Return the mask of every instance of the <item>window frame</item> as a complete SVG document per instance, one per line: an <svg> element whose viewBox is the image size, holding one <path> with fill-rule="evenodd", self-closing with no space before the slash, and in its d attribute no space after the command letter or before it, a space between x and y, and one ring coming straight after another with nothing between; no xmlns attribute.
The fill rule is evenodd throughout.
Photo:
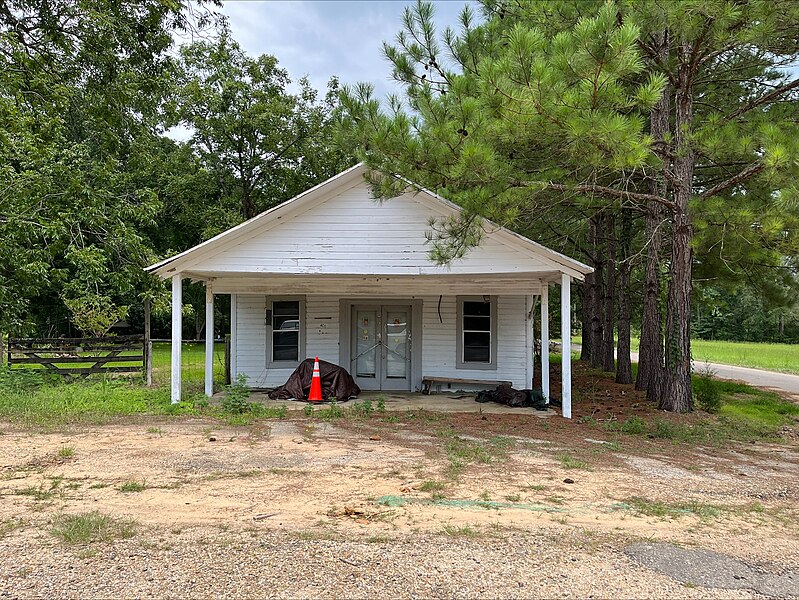
<svg viewBox="0 0 799 600"><path fill-rule="evenodd" d="M497 318L497 296L489 295L490 313L490 362L470 362L464 360L464 302L484 302L484 296L456 296L457 312L457 320L456 333L457 339L456 348L456 369L489 370L497 370L498 323Z"/></svg>
<svg viewBox="0 0 799 600"><path fill-rule="evenodd" d="M306 345L306 301L305 296L276 296L272 297L267 297L266 310L271 315L266 324L266 339L267 368L295 368L305 359ZM296 361L290 360L273 360L274 350L273 351L274 339L274 302L299 302L298 354L298 358Z"/></svg>

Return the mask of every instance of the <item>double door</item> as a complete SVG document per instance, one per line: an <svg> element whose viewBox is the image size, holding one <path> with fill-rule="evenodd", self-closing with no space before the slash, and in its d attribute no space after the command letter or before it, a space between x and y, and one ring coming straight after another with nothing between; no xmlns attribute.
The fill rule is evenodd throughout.
<svg viewBox="0 0 799 600"><path fill-rule="evenodd" d="M357 305L352 307L352 330L350 371L361 388L365 390L411 390L411 321L412 311L410 305Z"/></svg>

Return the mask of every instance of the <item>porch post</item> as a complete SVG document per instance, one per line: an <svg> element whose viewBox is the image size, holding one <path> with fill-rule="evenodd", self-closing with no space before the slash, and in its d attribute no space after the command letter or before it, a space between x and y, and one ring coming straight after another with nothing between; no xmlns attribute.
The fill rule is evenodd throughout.
<svg viewBox="0 0 799 600"><path fill-rule="evenodd" d="M172 276L172 320L171 343L171 400L172 404L176 404L180 402L181 396L181 366L182 344L182 277L179 273Z"/></svg>
<svg viewBox="0 0 799 600"><path fill-rule="evenodd" d="M571 305L570 294L571 276L564 273L561 276L561 321L562 343L562 416L565 418L571 418L571 323Z"/></svg>
<svg viewBox="0 0 799 600"><path fill-rule="evenodd" d="M237 375L237 298L236 294L231 294L230 299L231 308L230 323L230 354L229 358L230 368L230 382L232 386L236 383Z"/></svg>
<svg viewBox="0 0 799 600"><path fill-rule="evenodd" d="M213 396L213 378L214 356L214 297L212 284L209 280L206 284L205 320L205 395L209 397Z"/></svg>
<svg viewBox="0 0 799 600"><path fill-rule="evenodd" d="M550 377L549 354L549 325L548 302L548 282L543 282L541 294L541 375L542 393L548 404L550 396Z"/></svg>

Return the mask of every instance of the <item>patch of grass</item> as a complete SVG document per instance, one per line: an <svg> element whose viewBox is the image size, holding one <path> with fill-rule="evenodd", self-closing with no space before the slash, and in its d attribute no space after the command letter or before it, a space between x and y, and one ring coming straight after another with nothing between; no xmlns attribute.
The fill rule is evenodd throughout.
<svg viewBox="0 0 799 600"><path fill-rule="evenodd" d="M57 454L59 458L66 459L71 458L75 456L75 448L68 446L62 446L59 450Z"/></svg>
<svg viewBox="0 0 799 600"><path fill-rule="evenodd" d="M25 496L30 497L37 501L43 501L48 500L55 495L55 487L51 487L49 490L45 490L41 487L35 487L32 486L15 490L13 494L20 496Z"/></svg>
<svg viewBox="0 0 799 600"><path fill-rule="evenodd" d="M159 436L163 434L163 432L160 428L156 427L150 427L145 431L149 434L154 434L159 435Z"/></svg>
<svg viewBox="0 0 799 600"><path fill-rule="evenodd" d="M652 500L642 497L637 496L629 499L626 502L631 508L640 514L666 518L677 518L688 515L693 515L703 519L715 518L721 515L723 510L721 507L697 502L690 502L668 503Z"/></svg>
<svg viewBox="0 0 799 600"><path fill-rule="evenodd" d="M531 484L520 488L523 490L538 491L542 491L547 489L547 486L542 484Z"/></svg>
<svg viewBox="0 0 799 600"><path fill-rule="evenodd" d="M473 538L479 536L479 532L469 526L463 526L443 525L443 532L447 535L453 537L466 537Z"/></svg>
<svg viewBox="0 0 799 600"><path fill-rule="evenodd" d="M305 530L297 533L297 537L301 540L307 541L332 540L338 539L338 536L332 532L320 530Z"/></svg>
<svg viewBox="0 0 799 600"><path fill-rule="evenodd" d="M110 486L110 484L104 483L96 483L89 486L89 489L101 489L106 488Z"/></svg>
<svg viewBox="0 0 799 600"><path fill-rule="evenodd" d="M17 518L18 519L8 519L0 520L0 539L5 537L15 530L23 527L24 523L22 520Z"/></svg>
<svg viewBox="0 0 799 600"><path fill-rule="evenodd" d="M114 518L94 511L74 515L60 515L55 518L51 532L55 536L68 544L87 544L97 542L106 542L118 539L127 539L135 536L137 524L132 520Z"/></svg>
<svg viewBox="0 0 799 600"><path fill-rule="evenodd" d="M388 543L392 540L388 536L375 535L367 537L364 541L367 543L371 543L380 544Z"/></svg>
<svg viewBox="0 0 799 600"><path fill-rule="evenodd" d="M426 480L419 486L419 491L426 492L437 492L442 490L446 488L447 484L445 482L432 480Z"/></svg>
<svg viewBox="0 0 799 600"><path fill-rule="evenodd" d="M333 401L323 409L322 409L317 412L317 416L319 419L328 421L343 418L345 414L344 410L339 406L337 402Z"/></svg>
<svg viewBox="0 0 799 600"><path fill-rule="evenodd" d="M456 477L463 469L471 464L477 463L488 464L507 459L509 448L516 443L513 439L502 436L495 436L485 441L477 441L460 437L452 429L442 429L437 432L438 437L446 437L445 453L450 464L449 470L451 476Z"/></svg>
<svg viewBox="0 0 799 600"><path fill-rule="evenodd" d="M127 493L136 493L144 491L147 487L145 482L131 481L127 481L118 488L120 492Z"/></svg>
<svg viewBox="0 0 799 600"><path fill-rule="evenodd" d="M564 469L588 469L588 464L585 460L578 459L567 453L565 453L558 456L558 460L560 461L561 465Z"/></svg>
<svg viewBox="0 0 799 600"><path fill-rule="evenodd" d="M735 342L693 339L691 343L692 356L698 363L705 362L713 362L799 374L799 345L795 344L762 343L750 342Z"/></svg>
<svg viewBox="0 0 799 600"><path fill-rule="evenodd" d="M57 382L44 382L34 387L0 386L0 419L30 426L57 428L70 424L103 424L118 416L141 414L172 415L199 414L190 397L177 405L171 405L169 389L157 388L147 388L129 381L108 379L104 380L75 381L69 383Z"/></svg>

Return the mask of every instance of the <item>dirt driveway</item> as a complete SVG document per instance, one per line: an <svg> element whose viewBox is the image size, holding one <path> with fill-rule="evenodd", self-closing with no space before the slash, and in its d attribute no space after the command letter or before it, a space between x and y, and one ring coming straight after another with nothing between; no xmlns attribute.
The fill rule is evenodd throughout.
<svg viewBox="0 0 799 600"><path fill-rule="evenodd" d="M799 448L795 445L744 444L728 449L694 448L632 437L600 439L586 436L577 423L502 415L444 415L424 412L318 421L296 416L233 429L212 421L143 419L63 433L35 433L0 423L0 596L140 596L347 597L752 597L799 594ZM668 543L651 549L715 550L742 567L730 567L729 582L680 575L635 552L643 543ZM66 515L81 515L92 511L127 522L126 534L104 541L68 544L53 533ZM758 583L759 573L778 582L770 587Z"/></svg>

